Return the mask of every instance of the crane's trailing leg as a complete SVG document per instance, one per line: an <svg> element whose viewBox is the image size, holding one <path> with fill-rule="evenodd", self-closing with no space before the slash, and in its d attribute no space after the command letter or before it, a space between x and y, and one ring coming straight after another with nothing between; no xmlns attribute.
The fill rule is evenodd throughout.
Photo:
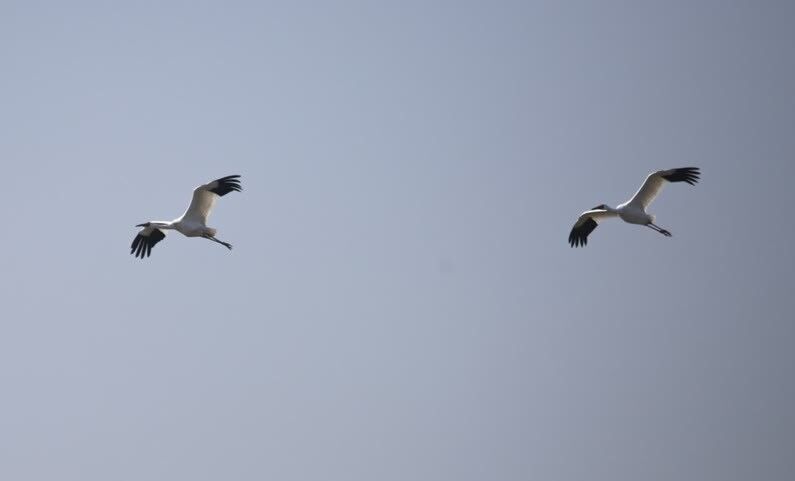
<svg viewBox="0 0 795 481"><path fill-rule="evenodd" d="M650 223L645 225L660 233L667 237L671 237L673 235L668 231L659 227L652 223Z"/></svg>
<svg viewBox="0 0 795 481"><path fill-rule="evenodd" d="M208 234L205 234L201 236L207 239L211 240L222 245L226 247L230 250L232 249L232 245L226 242L218 240L218 239L213 236Z"/></svg>

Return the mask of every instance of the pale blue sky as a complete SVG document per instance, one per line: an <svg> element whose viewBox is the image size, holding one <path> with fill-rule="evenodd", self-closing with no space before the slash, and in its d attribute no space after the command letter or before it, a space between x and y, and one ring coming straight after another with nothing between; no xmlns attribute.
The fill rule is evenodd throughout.
<svg viewBox="0 0 795 481"><path fill-rule="evenodd" d="M795 421L792 179L795 174L795 4L775 1L653 2L29 2L1 1L0 6L0 161L3 177L4 256L0 260L0 478L12 480L280 480L445 481L522 480L788 480L795 469ZM651 209L673 238L617 222L595 230L586 249L570 249L566 237L578 214L592 205L624 202L652 169L701 166L703 183L669 185ZM138 223L181 215L194 186L228 174L241 174L245 192L222 198L209 222L236 249L171 235L143 263L127 254Z"/></svg>

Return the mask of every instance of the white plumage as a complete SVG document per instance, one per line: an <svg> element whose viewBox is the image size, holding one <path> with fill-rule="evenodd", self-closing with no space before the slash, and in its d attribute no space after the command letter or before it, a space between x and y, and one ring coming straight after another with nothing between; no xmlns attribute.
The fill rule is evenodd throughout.
<svg viewBox="0 0 795 481"><path fill-rule="evenodd" d="M588 235L604 220L613 217L619 217L627 223L644 225L666 236L670 237L672 233L654 224L655 217L647 212L646 210L667 182L685 182L693 186L700 179L700 169L695 167L687 167L657 171L649 174L639 189L630 200L613 208L607 205L602 204L582 213L574 225L569 235L569 242L572 247L583 246L587 244Z"/></svg>
<svg viewBox="0 0 795 481"><path fill-rule="evenodd" d="M231 250L232 245L215 238L216 229L206 226L207 220L218 197L223 196L232 191L240 192L242 188L240 184L239 175L230 175L199 186L194 189L192 200L189 206L182 216L172 221L151 221L135 226L143 228L134 239L131 245L131 253L142 259L150 256L152 247L165 238L165 230L175 230L188 237L202 237L220 244Z"/></svg>

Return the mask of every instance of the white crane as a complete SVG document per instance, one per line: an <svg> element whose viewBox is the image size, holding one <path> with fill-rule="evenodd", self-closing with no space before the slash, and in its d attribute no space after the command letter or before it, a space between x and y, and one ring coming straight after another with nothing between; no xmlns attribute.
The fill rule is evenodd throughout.
<svg viewBox="0 0 795 481"><path fill-rule="evenodd" d="M230 175L199 186L194 189L191 203L182 216L170 222L160 221L149 221L135 226L143 228L134 239L131 245L131 253L142 259L150 255L153 247L159 242L165 238L164 230L175 230L188 237L202 237L220 244L231 250L233 245L215 238L217 230L206 225L207 220L218 197L226 195L230 192L242 190L239 179L240 175Z"/></svg>
<svg viewBox="0 0 795 481"><path fill-rule="evenodd" d="M630 200L613 208L604 204L595 207L581 214L571 230L568 239L571 247L585 246L587 242L587 237L603 220L613 217L619 217L627 223L644 225L668 237L672 236L670 232L654 224L655 217L645 211L656 197L666 182L685 182L693 186L698 182L700 175L699 167L686 167L657 171L649 174L641 187Z"/></svg>

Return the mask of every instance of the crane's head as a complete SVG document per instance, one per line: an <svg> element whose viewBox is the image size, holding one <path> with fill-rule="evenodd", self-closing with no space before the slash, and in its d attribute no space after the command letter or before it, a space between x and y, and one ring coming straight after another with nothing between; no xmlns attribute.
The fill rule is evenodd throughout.
<svg viewBox="0 0 795 481"><path fill-rule="evenodd" d="M603 204L601 204L597 206L592 208L591 210L606 210L608 209L607 205Z"/></svg>
<svg viewBox="0 0 795 481"><path fill-rule="evenodd" d="M136 227L149 227L151 223L152 222L147 222L145 223L144 223L136 225Z"/></svg>

